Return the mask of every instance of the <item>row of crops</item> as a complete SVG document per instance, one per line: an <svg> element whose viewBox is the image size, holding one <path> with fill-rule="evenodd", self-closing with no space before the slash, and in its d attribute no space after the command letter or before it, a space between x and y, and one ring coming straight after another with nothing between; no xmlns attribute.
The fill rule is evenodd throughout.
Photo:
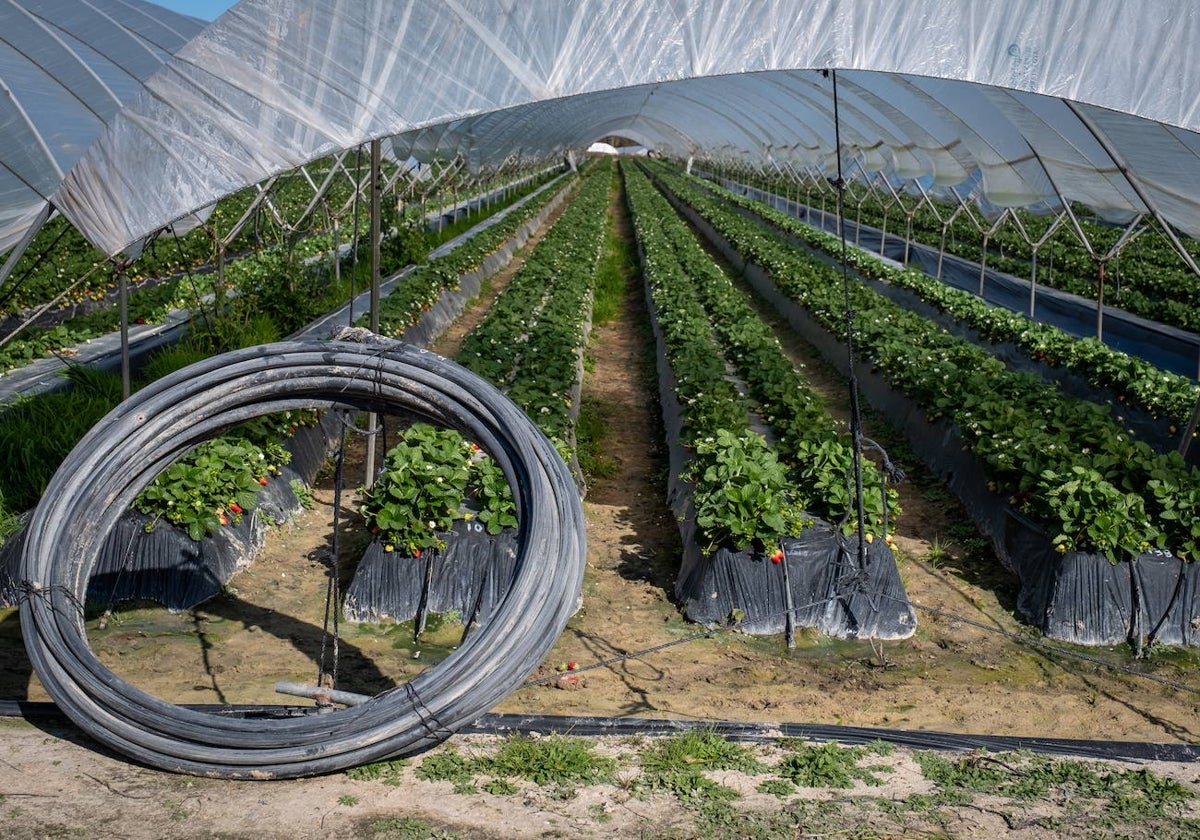
<svg viewBox="0 0 1200 840"><path fill-rule="evenodd" d="M326 259L328 278L313 271L312 262L367 231L366 203L354 200L351 171L335 171L316 211L301 219L313 203L315 190L337 164L331 158L276 180L263 201L257 188L246 189L218 202L206 225L179 236L164 232L124 269L130 281L129 321L156 325L173 309L203 310L228 295L247 298L247 310L266 313L282 322L274 332L284 336L331 306L353 286L363 287L369 270L366 250L346 253L340 265ZM117 282L104 258L59 217L46 224L0 290L0 315L3 325L0 347L0 369L4 372L118 329ZM473 212L453 212L453 221L425 229L428 201L441 202L442 195L414 194L415 189L432 189L432 185L412 184L383 208L381 258L385 274L421 259L427 252L543 184L551 175L549 171L509 174L514 186L486 181L486 189L503 189L502 201L477 201ZM29 326L23 326L31 310L49 305L51 309ZM228 349L217 337L213 350ZM452 178L440 188L456 188Z"/></svg>
<svg viewBox="0 0 1200 840"><path fill-rule="evenodd" d="M745 258L766 270L779 290L834 335L844 333L847 299L853 312L857 350L890 385L920 405L930 422L944 420L957 425L970 452L984 464L991 486L1017 509L1046 528L1059 552L1080 551L1100 553L1114 561L1158 548L1188 559L1196 556L1200 534L1200 478L1175 454L1163 455L1135 439L1111 417L1105 406L1066 397L1034 374L1015 373L979 345L948 333L900 306L854 276L843 291L843 273L830 262L797 247L794 242L677 174L662 170L657 175Z"/></svg>
<svg viewBox="0 0 1200 840"><path fill-rule="evenodd" d="M235 292L220 304L194 304L191 334L178 345L154 354L138 374L134 385L141 386L214 352L275 340L295 330L311 318L343 303L356 279L345 265L334 265L332 234L318 234L299 241L286 265L303 265L302 272L283 269L278 248L252 253L228 265L224 276ZM134 506L153 520L173 524L196 540L241 520L244 512L253 509L252 497L287 464L287 452L279 445L301 425L311 425L316 419L305 412L294 416L270 418L209 442L165 472L140 495ZM8 467L0 478L0 513L5 537L18 527L17 513L33 506L60 462L85 432L121 400L120 378L115 375L76 366L68 369L71 389L20 399L5 408L5 422L0 425L0 456ZM480 243L470 240L420 268L421 282L451 285L462 272L477 267L502 239L528 220L558 191L547 188L483 231ZM415 254L393 247L384 271L397 269ZM524 197L532 185L510 192L512 202ZM506 207L502 200L486 210L492 214Z"/></svg>
<svg viewBox="0 0 1200 840"><path fill-rule="evenodd" d="M1097 389L1110 391L1117 402L1156 417L1166 418L1179 429L1187 422L1200 395L1200 387L1188 378L1160 369L1146 361L1113 349L1093 337L1076 338L1056 327L1031 320L1024 315L985 303L976 295L951 287L915 268L894 266L861 249L848 249L847 260L866 280L878 280L909 291L939 311L945 312L988 343L1009 342L1021 350L1029 359L1076 373ZM759 202L713 186L722 199L744 209L810 247L841 258L840 239Z"/></svg>
<svg viewBox="0 0 1200 840"><path fill-rule="evenodd" d="M1180 399L1180 383L1098 343L1075 339L1009 313L997 313L911 269L895 269L868 255L855 254L849 279L829 254L840 254L840 242L759 205L656 164L645 173L627 166L624 180L643 262L654 321L661 335L679 412L697 539L702 551L747 550L780 564L786 539L804 534L816 517L887 544L898 505L880 470L868 459L862 465L864 516L855 518L851 443L727 273L716 264L669 202L683 202L744 260L765 270L775 288L832 336L844 335L847 304L854 313L856 350L872 372L916 404L930 424L952 424L997 498L1041 527L1059 554L1087 552L1117 561L1148 552L1192 559L1200 539L1200 481L1177 454L1162 454L1129 432L1105 405L1066 396L1037 375L1011 370L987 350L989 340L1013 343L1033 358L1069 367L1139 411L1174 419L1190 409L1194 391ZM547 433L570 464L574 461L574 427L596 270L613 182L611 168L597 165L579 181L575 197L463 344L456 360L502 388ZM517 524L510 490L487 456L454 433L418 424L404 428L360 510L383 553L417 556L442 550L457 522L475 520L491 535ZM138 510L202 538L253 509L254 488L278 474L284 458L250 431L206 445L150 486L138 501ZM546 206L558 189L545 191L446 255L405 274L383 306L382 332L402 336ZM213 316L252 326L266 308L251 276ZM307 307L325 310L347 295L332 271L317 269L309 286L296 289ZM901 288L963 325L963 335L949 332L880 292L881 286ZM316 418L308 414L272 419L271 430L287 435ZM227 482L237 463L251 465L251 472ZM261 342L278 337L251 328Z"/></svg>
<svg viewBox="0 0 1200 840"><path fill-rule="evenodd" d="M1031 277L1033 258L1031 242L1039 244L1037 282L1093 300L1099 295L1098 264L1069 225L1063 224L1051 232L1055 219L1018 210L1011 211L1016 218L991 230L991 223L972 218L948 205L935 210L925 201L912 197L885 195L853 183L848 188L847 204L855 220L938 249L942 247L954 255L1020 277ZM1153 222L1108 262L1105 293L1105 303L1157 322L1200 333L1200 281ZM1096 254L1109 255L1124 229L1091 220L1084 208L1075 208L1082 229ZM757 187L783 194L797 195L797 186L781 176L742 171L738 176ZM1193 260L1200 262L1200 245L1191 239L1182 240ZM834 204L834 199L822 191L815 202ZM814 202L811 190L800 190L806 203Z"/></svg>
<svg viewBox="0 0 1200 840"><path fill-rule="evenodd" d="M574 424L578 411L583 348L587 338L596 267L605 228L612 175L610 168L596 165L585 176L573 200L510 279L480 324L467 335L455 360L503 390L553 442L568 463L574 463ZM420 558L427 550L445 548L445 536L460 519L478 519L492 535L517 524L511 493L497 467L472 443L454 432L415 423L402 432L397 446L390 450L381 476L366 495L361 509L368 526L388 553L394 550ZM447 275L443 289L454 289L456 279Z"/></svg>
<svg viewBox="0 0 1200 840"><path fill-rule="evenodd" d="M694 486L696 526L709 552L726 545L741 550L751 547L775 556L782 538L798 535L814 514L834 522L845 519L852 506L848 480L853 462L849 436L830 418L820 398L786 357L774 335L642 171L630 168L626 174L626 187L656 321L661 331L679 402L684 409L682 443L690 453L687 475ZM881 474L868 462L864 480L868 535L889 538L883 522L899 513L894 490L884 494Z"/></svg>

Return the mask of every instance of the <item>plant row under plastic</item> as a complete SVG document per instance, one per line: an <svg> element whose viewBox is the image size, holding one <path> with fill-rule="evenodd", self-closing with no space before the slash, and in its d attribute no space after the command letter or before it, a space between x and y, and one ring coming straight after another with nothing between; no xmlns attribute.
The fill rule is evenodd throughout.
<svg viewBox="0 0 1200 840"><path fill-rule="evenodd" d="M1160 369L1146 361L1111 348L1093 337L1077 338L1056 327L1029 319L1023 314L987 304L977 296L948 285L913 267L899 268L885 262L869 252L855 248L847 249L847 261L861 274L910 291L934 307L949 314L990 342L1011 342L1033 360L1069 369L1084 377L1093 387L1112 391L1120 402L1148 413L1151 417L1165 417L1178 427L1186 425L1200 395L1200 389L1191 379ZM841 256L840 239L766 205L714 185L709 185L722 199L750 211L776 227L829 254Z"/></svg>
<svg viewBox="0 0 1200 840"><path fill-rule="evenodd" d="M337 303L337 298L357 280L365 285L368 268L365 252L346 252L337 267L329 257L354 227L331 222L327 225L289 233L281 229L264 232L248 225L227 248L233 257L224 267L221 288L211 262L211 241L205 229L196 229L181 237L160 237L130 267L129 319L139 324L157 324L175 309L202 310L208 300L231 293L257 299L257 308L279 320L277 335L285 335ZM106 272L94 275L89 285L71 290L64 305L79 313L53 326L32 327L0 347L0 371L8 371L116 330L119 325L119 312L115 305L116 283ZM31 286L17 299L26 306L51 299L76 278L84 276L102 262L91 246L57 220L23 259L34 265L19 264L5 288ZM381 257L384 275L422 259L432 245L446 240L457 228L422 234L416 218L404 218L389 208L385 213ZM286 178L272 195L272 208L265 218L295 216L311 199L312 187L303 178ZM545 182L548 171L525 179L504 199L467 216L460 224L475 224ZM211 220L219 234L222 224L236 222L255 192L247 190L219 202ZM53 278L39 278L37 256L45 248L54 267ZM321 266L341 278L336 284L319 276ZM65 234L61 240L48 236L54 230ZM33 281L21 279L32 273Z"/></svg>
<svg viewBox="0 0 1200 840"><path fill-rule="evenodd" d="M1200 331L1200 279L1189 268L1156 226L1151 226L1125 246L1115 260L1109 261L1105 303L1155 321L1195 332ZM1066 224L1040 247L1038 283L1094 300L1098 297L1097 263ZM869 191L852 187L849 199L857 219L883 229L889 218L895 226L902 218L906 235L930 247L942 248L943 223L955 210L943 206L940 217L923 204L918 208L888 207ZM1032 248L1026 240L1042 241L1053 219L1015 210L1025 233L1024 237L1012 222L1002 225L986 239L986 261L989 266L1019 276L1028 276L1032 269ZM960 213L946 225L945 251L977 263L985 258L983 236L976 223ZM1076 212L1082 227L1096 251L1107 253L1122 233L1122 228L1091 221L1084 213ZM762 187L786 192L790 185L779 178L754 178ZM1182 239L1193 259L1200 259L1200 249L1192 239Z"/></svg>
<svg viewBox="0 0 1200 840"><path fill-rule="evenodd" d="M957 425L969 450L982 462L995 490L1009 496L1014 507L1046 528L1059 552L1085 551L1103 554L1112 562L1153 550L1168 551L1184 559L1196 558L1200 531L1200 478L1177 454L1161 455L1114 423L1105 407L1064 396L1033 373L1014 373L985 350L904 309L852 277L847 289L858 351L896 389L921 406L930 421L945 420ZM659 177L743 256L766 270L778 288L832 333L844 335L847 303L842 271L680 177L663 169Z"/></svg>
<svg viewBox="0 0 1200 840"><path fill-rule="evenodd" d="M777 557L782 538L797 536L815 515L834 523L845 522L847 531L856 528L849 482L853 451L849 437L828 414L822 401L787 357L773 333L640 169L626 168L626 188L653 305L683 413L683 443L691 458L685 472L694 489L695 516L700 538L710 552L723 545L739 550L752 549ZM895 490L888 490L886 510L882 477L870 461L864 463L866 534L891 541L884 524L899 513ZM734 383L731 370L745 390Z"/></svg>
<svg viewBox="0 0 1200 840"><path fill-rule="evenodd" d="M583 349L587 338L594 278L605 228L612 174L609 166L594 166L584 177L577 194L512 276L479 325L466 336L455 360L500 388L539 426L570 465L574 460L574 424L578 411ZM417 423L402 432L398 443L387 454L383 471L365 496L360 511L383 550L420 557L428 550L446 548L446 536L459 520L478 520L490 535L518 525L511 492L499 470L477 446L454 432ZM466 261L459 264L464 271L474 268ZM454 288L454 280L447 277L445 288Z"/></svg>
<svg viewBox="0 0 1200 840"><path fill-rule="evenodd" d="M277 248L249 255L226 266L226 281L239 293L220 307L197 302L192 335L183 345L159 352L139 378L147 382L218 350L279 339L309 318L343 302L348 288L347 281L333 282L333 234L322 234L299 241L290 259ZM207 442L167 470L139 496L134 506L153 520L170 523L197 540L225 525L238 523L261 487L286 464L287 453L278 445L298 423L308 424L314 420L307 414L276 418ZM70 375L79 384L70 392L23 398L9 408L0 431L0 457L11 467L0 489L0 513L4 513L10 533L15 526L15 512L33 506L59 462L88 428L120 399L119 381L109 375L80 369ZM458 279L458 271L474 263L545 205L557 191L547 189L481 232L482 242L468 241L417 269L417 294L401 295L403 311L419 312L432 278L435 294ZM406 248L391 248L393 263L412 256ZM259 433L267 428L284 433L273 437ZM304 263L305 257L316 257L325 263ZM524 194L519 190L511 196L514 202ZM385 264L385 271L401 267Z"/></svg>

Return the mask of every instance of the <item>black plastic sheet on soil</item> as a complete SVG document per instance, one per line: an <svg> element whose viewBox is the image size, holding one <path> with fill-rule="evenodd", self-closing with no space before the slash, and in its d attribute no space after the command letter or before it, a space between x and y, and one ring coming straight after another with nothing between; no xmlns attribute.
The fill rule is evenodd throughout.
<svg viewBox="0 0 1200 840"><path fill-rule="evenodd" d="M236 572L250 564L262 549L269 526L286 522L304 508L291 483L298 480L307 488L326 459L333 430L328 420L317 426L302 426L283 443L292 458L259 493L257 505L240 519L197 542L182 530L132 510L122 515L102 547L86 593L90 603L108 607L123 601L150 600L176 612L190 609L219 593ZM7 540L0 554L0 602L16 605L24 593L18 574L24 542L23 532Z"/></svg>
<svg viewBox="0 0 1200 840"><path fill-rule="evenodd" d="M832 637L893 640L911 637L917 626L915 612L908 599L892 551L882 540L868 544L864 563L859 561L857 538L847 539L828 523L814 518L799 538L782 541L784 556L779 564L760 553L722 548L706 554L697 542L691 484L682 478L687 456L680 441L683 423L682 409L677 399L674 374L666 359L663 337L655 315L655 308L647 286L646 298L655 337L660 400L669 447L668 502L679 523L684 554L675 590L690 620L712 627L736 621L742 632L767 635L786 632L791 627L810 627Z"/></svg>
<svg viewBox="0 0 1200 840"><path fill-rule="evenodd" d="M344 599L344 616L347 621L358 622L407 621L424 612L444 615L458 614L466 627L484 624L511 585L518 549L517 533L511 529L492 536L476 521L459 520L445 536L446 548L439 551L426 551L419 558L388 550L378 539L369 544L357 567Z"/></svg>

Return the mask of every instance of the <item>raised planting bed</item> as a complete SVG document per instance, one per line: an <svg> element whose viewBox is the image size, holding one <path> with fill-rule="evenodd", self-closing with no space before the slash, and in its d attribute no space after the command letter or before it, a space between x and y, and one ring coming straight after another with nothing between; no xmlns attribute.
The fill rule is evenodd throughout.
<svg viewBox="0 0 1200 840"><path fill-rule="evenodd" d="M97 609L109 609L122 601L155 600L169 610L186 611L219 593L236 572L250 564L261 550L269 526L284 523L303 509L308 486L327 457L334 430L331 422L325 421L312 425L299 425L280 445L286 455L265 463L255 480L256 491L233 493L220 507L204 508L211 521L193 520L193 526L169 523L159 514L132 509L122 516L104 544L87 589L88 604ZM25 594L19 567L24 542L23 533L12 536L0 550L0 602L7 606L17 605ZM147 510L154 510L154 502L141 504ZM183 491L186 480L172 484ZM179 469L190 469L186 458Z"/></svg>
<svg viewBox="0 0 1200 840"><path fill-rule="evenodd" d="M420 346L428 346L463 310L468 302L479 294L483 281L506 266L529 238L572 193L577 184L573 177L559 176L490 217L482 223L431 252L427 261L411 268L386 282L380 306L380 333ZM344 320L346 307L342 307L305 331L307 335L319 336L318 330L322 324L332 325ZM355 320L357 326L368 326L367 295L365 291L354 303L354 311L364 313Z"/></svg>
<svg viewBox="0 0 1200 840"><path fill-rule="evenodd" d="M194 522L189 536L187 526L172 527L161 519L133 511L119 523L98 563L94 597L102 603L140 598L158 601L171 609L186 609L218 592L236 571L250 563L260 550L269 522L284 519L299 510L297 495L291 488L292 480L301 480L300 495L304 496L315 469L324 460L327 448L322 438L319 459L310 465L303 440L313 436L301 426L296 437L284 443L294 461L280 465L281 473L256 492L254 508L244 501L245 515L230 509L219 515L215 507L205 515L210 521L203 527ZM438 250L442 260L428 267L445 299L455 297L461 303L474 292L442 288L441 273L456 265L476 266L463 284L477 291L481 276L502 266L570 190L556 189L549 183L544 190L498 212L472 231L484 237L478 244L467 233ZM19 575L21 540L16 534L0 551L0 599L13 604L22 596ZM301 333L327 335L344 308L316 322ZM231 264L230 273L263 271L263 254L242 260L240 270ZM421 313L422 328L436 335L431 328L441 310ZM320 243L316 238L304 242L307 248Z"/></svg>
<svg viewBox="0 0 1200 840"><path fill-rule="evenodd" d="M707 625L734 623L745 632L775 634L809 626L831 636L889 639L904 638L916 631L916 619L903 588L890 546L889 519L897 513L893 496L872 464L864 463L865 501L869 512L860 541L852 508L848 477L852 449L759 319L670 208L639 172L627 170L626 184L647 285L647 301L656 342L661 402L670 455L668 502L680 523L684 556L675 590L690 619ZM848 524L838 528L830 521L840 518Z"/></svg>
<svg viewBox="0 0 1200 840"><path fill-rule="evenodd" d="M1111 291L1104 309L1104 332L1102 345L1142 360L1160 370L1194 381L1200 368L1200 336L1196 332L1196 317L1188 296L1171 303L1172 312L1157 311L1162 317L1154 319L1154 308L1132 311L1111 305ZM1028 278L1000 270L1002 266L1015 271L1020 267L990 254L983 273L982 300L1003 312L1028 313L1033 296L1035 321L1077 338L1095 337L1097 320L1094 279L1077 276L1062 289L1050 288L1041 279L1032 290ZM847 240L863 253L880 254L898 263L908 263L930 276L939 276L943 286L979 298L981 270L977 248L969 259L952 253L939 254L938 246L907 241L891 232L881 248L881 231L846 219ZM728 181L722 183L733 193L784 214L830 236L836 233L837 215L833 208L825 212L800 205L763 190ZM1095 272L1094 263L1085 256L1079 265L1082 272ZM1066 279L1068 272L1056 268L1055 275ZM847 215L856 210L848 206Z"/></svg>
<svg viewBox="0 0 1200 840"><path fill-rule="evenodd" d="M344 600L344 616L351 621L417 621L418 632L428 614L455 613L467 627L484 621L508 587L517 553L516 512L513 497L502 473L489 456L455 431L417 422L403 431L397 444L388 451L382 471L362 500L360 511L373 537L357 567Z"/></svg>
<svg viewBox="0 0 1200 840"><path fill-rule="evenodd" d="M1000 362L908 313L852 279L851 304L855 311L859 383L867 399L907 434L916 453L945 478L1001 558L1021 579L1020 613L1049 636L1082 644L1197 644L1200 604L1193 594L1195 539L1200 483L1178 456L1161 456L1134 442L1097 409L1064 397L1047 386L1006 370ZM745 276L829 362L846 372L847 354L842 342L843 294L841 272L807 255L731 211L697 199L697 209L684 209L730 260L744 267Z"/></svg>
<svg viewBox="0 0 1200 840"><path fill-rule="evenodd" d="M487 466L492 461L454 432L419 425L408 429L386 457L384 470L361 509L371 529L379 528L356 571L344 604L350 620L421 620L427 614L452 610L466 624L482 621L507 583L517 541L515 509L503 477ZM583 348L587 340L594 272L603 237L612 171L607 167L594 167L585 176L571 202L512 278L478 327L465 340L457 361L499 387L538 425L572 469L583 492L574 449L574 424L578 414Z"/></svg>
<svg viewBox="0 0 1200 840"><path fill-rule="evenodd" d="M941 218L920 199L901 195L904 204L918 203L917 207L886 207L853 180L846 195L846 215L853 216L851 233L862 245L904 261L921 262L935 274L938 254L945 247L945 262L960 265L969 291L977 286L981 259L988 265L987 282L1020 283L998 292L997 299L1013 295L1013 305L1020 310L1027 306L1029 290L1026 279L1032 272L1032 249L1026 238L1041 242L1056 218L1013 208L1014 219L1002 224L984 239L978 225L988 225L961 212L947 224L943 241L943 220L956 208L943 204ZM1146 232L1134 237L1109 264L1105 293L1107 311L1197 333L1200 321L1193 303L1200 294L1200 282L1164 236L1152 224ZM1070 225L1062 225L1039 249L1037 306L1053 298L1055 292L1092 302L1093 317L1098 290L1096 263ZM757 186L728 181L731 188L758 195L775 206L790 206L808 221L833 232L836 221L835 197L825 191L819 209L777 196L781 185L772 179L747 178ZM1121 227L1097 221L1077 209L1076 218L1096 252L1108 253L1123 232ZM1195 258L1200 249L1193 240L1181 240ZM1191 353L1192 373L1198 358ZM886 231L886 242L881 246L881 236Z"/></svg>

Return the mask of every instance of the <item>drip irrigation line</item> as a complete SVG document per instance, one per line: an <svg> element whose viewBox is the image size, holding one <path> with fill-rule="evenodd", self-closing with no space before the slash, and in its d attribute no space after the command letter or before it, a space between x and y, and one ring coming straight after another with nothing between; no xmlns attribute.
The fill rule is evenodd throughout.
<svg viewBox="0 0 1200 840"><path fill-rule="evenodd" d="M532 734L551 732L588 737L621 735L666 736L689 731L711 731L731 740L770 742L788 738L859 744L880 740L907 748L958 751L982 749L999 752L1019 750L1113 760L1194 762L1200 760L1200 745L1181 743L1159 743L987 735L801 723L764 723L710 720L668 720L627 717L605 718L485 713L466 725L448 726L427 709L413 689L406 685L404 690L419 710L420 727L437 741L452 733L498 735L517 733ZM738 631L743 623L774 618L778 612L735 623L706 629L681 638L552 675L526 681L518 689L553 683L560 678L610 666L721 633ZM180 707L218 717L258 721L273 721L311 717L321 711L310 706L198 704ZM1111 663L1033 640L936 608L913 604L918 609L1059 653L1113 668ZM49 718L63 713L55 704L23 701L0 701L0 717ZM1147 678L1186 692L1200 693L1197 689L1125 668L1130 676ZM835 601L837 596L807 606Z"/></svg>
<svg viewBox="0 0 1200 840"><path fill-rule="evenodd" d="M464 734L542 734L550 732L587 737L618 736L671 736L691 731L712 732L731 740L768 743L787 738L857 744L882 741L915 750L964 751L983 749L994 752L1026 751L1114 760L1194 762L1200 760L1200 745L1177 743L1156 743L984 735L802 723L763 723L714 720L582 717L488 713L460 732Z"/></svg>
<svg viewBox="0 0 1200 840"><path fill-rule="evenodd" d="M715 733L729 740L770 744L786 738L856 744L882 741L912 750L1013 752L1018 750L1117 761L1166 761L1188 763L1200 761L1200 745L1190 744L987 735L918 730L906 730L795 722L786 723L626 717L565 716L486 713L457 729L457 734L503 736L515 734L540 735L551 733L580 737L643 736L669 736L694 731ZM310 718L321 713L311 706L265 705L189 704L183 708L215 717L263 721ZM0 701L0 717L23 719L29 721L63 719L63 713L53 702Z"/></svg>
<svg viewBox="0 0 1200 840"><path fill-rule="evenodd" d="M914 602L909 599L877 592L869 595L909 605L924 612L997 634L1014 641L1042 649L1052 653L1086 662L1133 677L1142 678L1185 693L1200 695L1200 689L1172 680L1107 661L1099 657L1061 647L1041 640L1031 638L982 623L960 615ZM560 672L526 681L521 688L551 683L566 675L579 674L636 659L673 647L728 632L739 632L744 625L766 621L797 611L801 611L831 603L846 598L852 591L837 594L799 607L774 611L696 632L687 636L578 667L568 672ZM859 575L844 575L839 579L848 581L864 594Z"/></svg>
<svg viewBox="0 0 1200 840"><path fill-rule="evenodd" d="M252 347L197 362L138 391L92 429L63 462L27 527L21 577L29 596L20 611L22 632L33 668L58 707L95 740L142 763L173 771L224 778L291 778L325 773L424 750L504 699L543 660L577 606L585 562L585 524L574 480L555 448L524 413L487 381L432 353L361 330L344 330L335 342L295 341ZM80 604L103 544L132 500L159 472L195 446L247 420L280 411L315 407L406 413L464 434L492 456L512 489L522 525L511 584L485 625L438 665L360 705L313 716L264 721L216 715L163 701L125 682L100 662L88 644Z"/></svg>

